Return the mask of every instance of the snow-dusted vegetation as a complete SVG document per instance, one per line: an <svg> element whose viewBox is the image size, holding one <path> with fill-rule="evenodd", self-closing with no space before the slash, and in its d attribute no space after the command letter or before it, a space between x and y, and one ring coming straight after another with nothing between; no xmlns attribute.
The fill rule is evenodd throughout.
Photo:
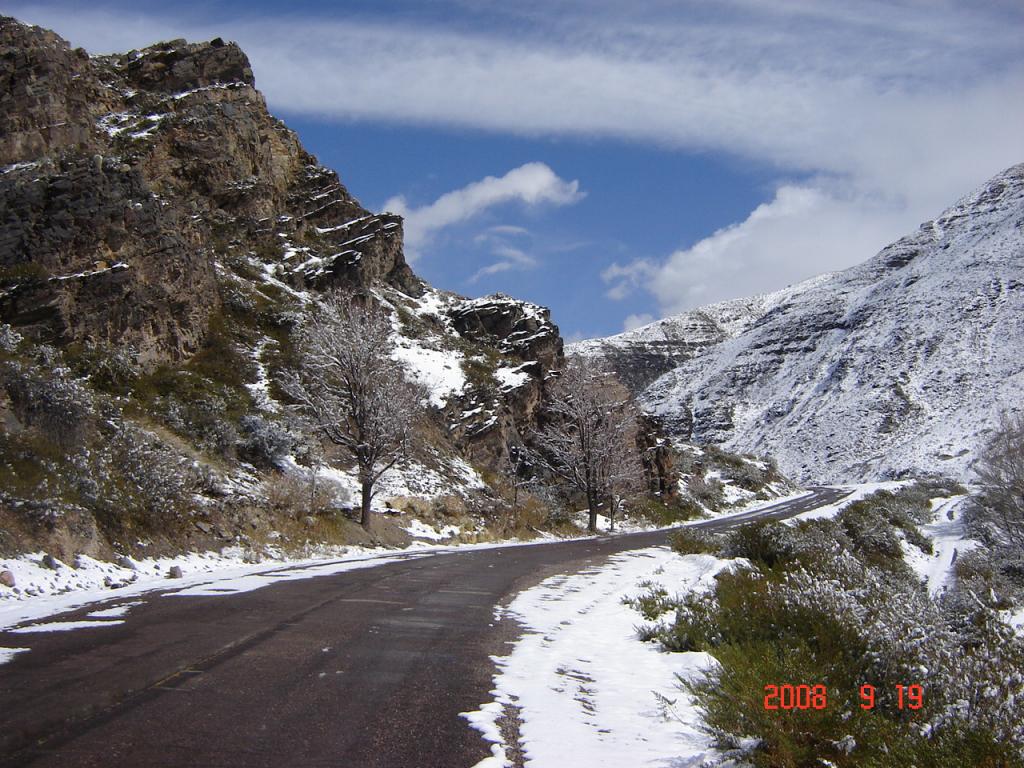
<svg viewBox="0 0 1024 768"><path fill-rule="evenodd" d="M639 636L673 652L708 652L717 662L702 680L683 679L683 688L696 698L720 750L758 765L874 765L1024 765L1024 721L1019 714L1024 695L1024 639L1007 620L1021 607L1019 573L1000 566L1001 555L960 537L955 545L962 557L943 557L925 532L945 531L935 513L948 516L963 499L962 488L924 481L893 492L881 491L846 506L837 516L788 525L773 523L745 526L723 536L687 530L678 535L673 546L687 558L712 553L745 564L719 577L711 594L688 593L675 598L672 584L636 594L633 603L647 621ZM773 700L781 686L806 686L822 697L805 706ZM950 536L942 545L945 552L954 544Z"/></svg>

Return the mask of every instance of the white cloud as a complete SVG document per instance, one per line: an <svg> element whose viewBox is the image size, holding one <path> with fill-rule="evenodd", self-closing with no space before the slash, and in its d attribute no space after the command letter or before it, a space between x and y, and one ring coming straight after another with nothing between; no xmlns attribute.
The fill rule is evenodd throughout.
<svg viewBox="0 0 1024 768"><path fill-rule="evenodd" d="M645 313L639 314L631 314L626 317L623 324L623 331L627 332L654 322L655 319L653 315Z"/></svg>
<svg viewBox="0 0 1024 768"><path fill-rule="evenodd" d="M657 273L658 267L654 262L648 259L639 259L625 265L614 263L601 272L601 277L606 284L612 284L606 293L606 296L616 301L624 300L640 287L644 287L652 276Z"/></svg>
<svg viewBox="0 0 1024 768"><path fill-rule="evenodd" d="M904 212L888 209L873 198L851 196L825 183L815 185L779 187L773 200L756 208L744 221L718 231L688 248L674 252L663 261L643 260L624 265L613 265L602 276L624 295L631 289L644 288L656 297L664 314L673 314L726 299L766 292L766 286L776 288L865 260L876 252L878 244L888 242L905 233Z"/></svg>
<svg viewBox="0 0 1024 768"><path fill-rule="evenodd" d="M501 177L488 177L443 195L432 203L421 207L411 207L402 196L392 198L383 205L385 209L401 215L405 218L405 242L408 255L414 259L432 235L442 229L467 220L490 208L511 202L520 202L533 206L544 204L559 206L575 203L583 197L578 181L566 181L560 178L546 164L536 162L525 164L510 171Z"/></svg>
<svg viewBox="0 0 1024 768"><path fill-rule="evenodd" d="M508 245L500 244L493 247L493 253L500 259L477 270L467 281L471 284L476 283L480 278L513 270L531 269L537 267L539 263L537 259L521 250Z"/></svg>

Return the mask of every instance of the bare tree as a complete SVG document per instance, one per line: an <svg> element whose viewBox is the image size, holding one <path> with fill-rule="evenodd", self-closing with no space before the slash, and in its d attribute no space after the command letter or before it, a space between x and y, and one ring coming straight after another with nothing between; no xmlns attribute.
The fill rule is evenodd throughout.
<svg viewBox="0 0 1024 768"><path fill-rule="evenodd" d="M546 410L546 423L535 435L539 458L553 474L586 496L589 515L588 530L596 531L598 510L607 503L613 516L621 493L638 482L643 472L636 443L637 421L629 393L615 378L592 363L577 357L570 357L550 389Z"/></svg>
<svg viewBox="0 0 1024 768"><path fill-rule="evenodd" d="M980 508L976 511L975 520L987 526L1003 542L1024 551L1024 416L1003 416L1000 426L981 453L974 470L983 489Z"/></svg>
<svg viewBox="0 0 1024 768"><path fill-rule="evenodd" d="M361 489L361 524L369 529L371 504L375 484L382 475L408 454L417 417L421 413L424 394L419 387L405 379L400 364L392 359L391 323L384 309L346 293L338 293L327 298L307 314L294 333L299 367L282 378L283 387L330 441L348 451L355 461Z"/></svg>

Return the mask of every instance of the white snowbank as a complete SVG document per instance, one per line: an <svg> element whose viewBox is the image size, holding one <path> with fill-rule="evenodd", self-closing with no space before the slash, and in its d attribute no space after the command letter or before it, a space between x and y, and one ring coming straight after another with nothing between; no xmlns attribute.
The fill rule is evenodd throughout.
<svg viewBox="0 0 1024 768"><path fill-rule="evenodd" d="M79 621L49 622L33 624L13 629L6 630L14 634L27 634L45 632L56 632L73 630L85 628L108 627L123 624L122 620L83 620Z"/></svg>
<svg viewBox="0 0 1024 768"><path fill-rule="evenodd" d="M43 552L0 560L0 570L9 570L15 575L16 589L0 588L0 629L68 611L95 603L117 603L99 606L92 616L100 619L110 609L117 608L120 612L108 616L123 616L135 603L125 603L124 599L156 591L172 592L217 584L216 594L231 594L248 589L255 589L289 576L306 578L322 575L331 568L347 569L352 562L374 565L412 554L393 550L374 550L355 547L323 548L317 557L289 560L283 558L257 563L246 562L246 554L239 547L229 547L220 552L192 553L174 557L128 561L132 567L99 561L81 555L76 558L76 568L56 560L57 570L51 570L42 564ZM168 579L168 573L173 566L182 569L182 579ZM287 569L310 565L298 575L288 573ZM274 575L275 571L285 571L284 575ZM250 578L262 574L262 579Z"/></svg>
<svg viewBox="0 0 1024 768"><path fill-rule="evenodd" d="M414 518L410 520L408 525L402 529L411 535L418 538L436 541L450 538L459 534L461 530L460 526L450 525L446 525L438 529Z"/></svg>
<svg viewBox="0 0 1024 768"><path fill-rule="evenodd" d="M929 555L905 541L901 541L905 562L927 583L929 592L933 596L943 591L948 585L956 559L960 555L976 547L978 543L966 537L962 517L967 496L957 496L946 499L932 499L933 515L931 522L920 527L921 532L932 541L933 554Z"/></svg>
<svg viewBox="0 0 1024 768"><path fill-rule="evenodd" d="M30 649L24 648L12 648L0 647L0 666L12 660L18 653L26 652Z"/></svg>
<svg viewBox="0 0 1024 768"><path fill-rule="evenodd" d="M709 736L701 730L701 718L690 696L678 688L678 675L688 679L702 674L716 662L707 653L665 653L652 643L640 643L635 632L643 618L621 601L642 591L641 581L660 583L671 593L711 589L715 575L731 563L705 554L682 557L661 547L629 552L612 557L606 564L574 575L553 577L517 596L505 612L524 624L527 632L508 656L496 660L500 670L495 677L494 701L464 715L492 744L493 756L482 761L477 768L510 766L496 721L505 706L519 707L521 743L528 765L590 768L650 765L699 766L716 755ZM656 693L674 702L669 712L658 700Z"/></svg>

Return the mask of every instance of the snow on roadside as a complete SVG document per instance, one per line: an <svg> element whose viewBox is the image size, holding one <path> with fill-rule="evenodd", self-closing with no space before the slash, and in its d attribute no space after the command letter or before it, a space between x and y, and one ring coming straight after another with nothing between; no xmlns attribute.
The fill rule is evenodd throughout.
<svg viewBox="0 0 1024 768"><path fill-rule="evenodd" d="M507 657L496 658L495 700L464 716L492 743L492 756L479 763L477 768L499 768L510 764L497 722L506 707L519 707L521 746L527 765L595 768L631 765L670 765L681 768L701 766L718 755L701 726L700 716L690 696L678 688L677 674L691 680L716 664L706 653L667 653L637 639L636 630L643 618L621 601L642 592L641 581L660 583L670 592L711 589L716 575L732 563L707 555L680 556L663 547L632 551L614 556L601 566L573 575L552 577L517 596L504 613L522 622L527 631ZM675 702L670 713L658 702L657 693Z"/></svg>
<svg viewBox="0 0 1024 768"><path fill-rule="evenodd" d="M191 553L174 557L127 561L131 568L78 555L74 567L55 559L56 570L43 565L44 552L39 552L0 560L0 570L9 570L15 575L16 588L0 588L0 630L95 604L97 609L89 614L90 618L121 618L142 601L125 601L151 593L166 595L229 595L269 586L279 581L310 578L389 563L396 560L450 553L463 550L536 545L563 539L549 535L526 541L512 539L490 542L447 544L414 541L404 549L369 548L353 546L318 546L308 557L292 558L270 551L271 558L258 563L249 562L246 553L240 547L228 547L219 552ZM173 579L167 575L174 566L181 569L182 577ZM581 531L580 539L589 537Z"/></svg>
<svg viewBox="0 0 1024 768"><path fill-rule="evenodd" d="M27 634L45 632L60 632L85 628L106 627L123 624L124 620L82 620L80 621L50 622L38 623L12 629L5 630L13 634Z"/></svg>
<svg viewBox="0 0 1024 768"><path fill-rule="evenodd" d="M0 647L0 666L12 660L17 654L29 651L31 649L25 648L14 648Z"/></svg>
<svg viewBox="0 0 1024 768"><path fill-rule="evenodd" d="M124 616L135 603L126 603L123 599L157 591L169 594L216 585L216 594L231 594L267 586L285 578L306 578L385 563L393 559L430 553L344 547L324 550L319 557L290 560L280 559L254 563L246 562L246 554L239 547L231 547L219 552L192 553L175 557L132 561L130 567L100 561L79 555L74 567L55 560L56 570L42 564L43 552L0 560L0 570L11 570L16 580L16 589L0 589L0 630L96 603L117 603L107 607L123 609L116 615ZM182 570L182 579L170 579L167 575L174 566ZM106 613L107 609L100 607L94 614Z"/></svg>
<svg viewBox="0 0 1024 768"><path fill-rule="evenodd" d="M930 595L935 596L947 587L957 556L977 547L978 543L966 537L962 517L966 501L970 496L960 495L948 498L932 500L933 514L931 522L920 527L921 532L932 541L933 554L929 555L905 541L901 541L905 561L927 584Z"/></svg>
<svg viewBox="0 0 1024 768"><path fill-rule="evenodd" d="M444 539L448 539L461 533L461 527L454 525L446 525L438 529L427 524L418 519L412 518L403 529L412 536L422 539L428 539L434 541L440 541Z"/></svg>
<svg viewBox="0 0 1024 768"><path fill-rule="evenodd" d="M747 516L754 512L806 497L811 495L812 491L801 489L786 495L782 495L768 500L760 499L753 499L745 504L730 508L720 513L713 513L681 523L683 527L704 523L710 520L727 520L734 517Z"/></svg>

